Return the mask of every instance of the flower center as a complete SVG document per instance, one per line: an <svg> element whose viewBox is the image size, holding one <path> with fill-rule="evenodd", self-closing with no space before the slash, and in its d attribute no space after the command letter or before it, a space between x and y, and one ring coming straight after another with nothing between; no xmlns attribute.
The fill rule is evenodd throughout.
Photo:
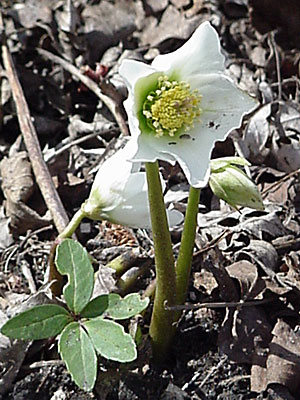
<svg viewBox="0 0 300 400"><path fill-rule="evenodd" d="M173 136L181 129L187 130L193 126L194 120L199 118L201 111L200 104L202 96L198 94L197 90L190 91L190 85L185 82L179 82L175 80L171 81L166 75L158 77L158 86L156 90L149 93L143 105L143 114L146 118L147 124L155 133L155 136L159 137L165 135Z"/></svg>

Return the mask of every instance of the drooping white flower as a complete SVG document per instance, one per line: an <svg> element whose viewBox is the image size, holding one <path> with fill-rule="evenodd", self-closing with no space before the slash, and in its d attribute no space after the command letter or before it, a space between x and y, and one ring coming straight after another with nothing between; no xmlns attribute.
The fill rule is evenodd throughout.
<svg viewBox="0 0 300 400"><path fill-rule="evenodd" d="M93 183L89 197L81 207L84 216L94 220L107 220L111 222L135 228L151 228L150 215L148 201L148 190L146 176L146 172L139 172L139 165L128 161L133 155L132 141L129 141L125 147L117 152L100 166ZM183 217L179 211L173 209L167 211L169 223L172 226L180 223ZM165 183L162 181L163 189Z"/></svg>
<svg viewBox="0 0 300 400"><path fill-rule="evenodd" d="M167 161L173 164L177 161L182 168L190 184L195 187L204 187L209 179L209 162L212 149L216 140L224 140L230 131L241 124L243 115L253 109L256 105L256 101L242 91L238 89L230 78L225 75L224 58L220 51L220 44L218 36L214 28L206 21L197 29L189 40L180 48L172 53L158 56L152 62L151 66L134 60L123 60L119 71L126 83L129 93L128 98L124 103L128 116L130 130L136 146L132 161L144 161L152 162L158 159Z"/></svg>

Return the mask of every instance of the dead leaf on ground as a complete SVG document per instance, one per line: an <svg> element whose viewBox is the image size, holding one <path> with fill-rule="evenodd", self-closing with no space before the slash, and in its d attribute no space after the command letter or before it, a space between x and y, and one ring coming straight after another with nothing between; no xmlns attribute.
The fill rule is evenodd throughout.
<svg viewBox="0 0 300 400"><path fill-rule="evenodd" d="M271 105L267 104L258 110L253 116L250 120L248 127L245 131L244 136L239 142L244 154L245 158L252 162L256 164L264 163L264 162L269 155L270 149L266 145L270 135L270 128L268 120L271 112Z"/></svg>
<svg viewBox="0 0 300 400"><path fill-rule="evenodd" d="M281 101L267 104L258 110L251 119L243 138L239 142L244 154L247 159L255 164L261 163L285 172L292 172L300 168L300 132L299 127L300 113L298 104L294 102L284 103Z"/></svg>
<svg viewBox="0 0 300 400"><path fill-rule="evenodd" d="M256 357L256 353L260 353L263 349L267 348L271 338L271 332L272 328L268 321L266 316L261 308L255 306L251 307L242 307L239 309L233 310L229 310L226 317L218 337L218 344L222 352L229 356L230 359L239 363L243 363L252 364L255 357Z"/></svg>
<svg viewBox="0 0 300 400"><path fill-rule="evenodd" d="M254 299L262 299L262 293L265 288L265 284L263 280L259 277L257 267L253 264L246 260L242 260L237 262L226 267L226 271L227 270L231 278L237 279L239 283L240 289L241 298L247 301Z"/></svg>
<svg viewBox="0 0 300 400"><path fill-rule="evenodd" d="M169 5L167 9L164 12L160 21L158 25L152 26L157 23L156 20L142 32L141 37L141 44L146 45L156 46L168 39L188 39L203 19L200 14L192 17L188 19L178 9L172 5ZM178 27L174 30L174 26Z"/></svg>
<svg viewBox="0 0 300 400"><path fill-rule="evenodd" d="M10 222L9 218L5 217L4 214L4 209L1 205L0 210L0 250L3 250L7 248L12 244L14 240L9 228L9 222Z"/></svg>
<svg viewBox="0 0 300 400"><path fill-rule="evenodd" d="M25 28L30 29L35 28L41 24L50 24L52 21L52 7L55 6L52 1L50 4L48 0L31 0L26 2L26 4L19 3L14 5L14 7L10 10L9 14L13 16L13 18ZM56 0L56 4L60 1Z"/></svg>
<svg viewBox="0 0 300 400"><path fill-rule="evenodd" d="M262 268L264 272L268 275L273 275L278 269L278 256L276 251L272 244L266 241L262 240L251 240L249 245L235 254L235 259L239 260L243 259L250 260L255 264Z"/></svg>
<svg viewBox="0 0 300 400"><path fill-rule="evenodd" d="M49 225L51 220L48 216L42 217L35 211L25 204L33 193L34 189L34 184L31 169L31 165L28 159L26 152L20 152L13 155L12 157L3 159L0 164L0 174L2 177L2 187L6 200L6 214L10 219L10 226L17 232L24 233L29 229L35 229L40 227Z"/></svg>
<svg viewBox="0 0 300 400"><path fill-rule="evenodd" d="M276 170L270 167L266 167L264 168L260 168L259 174L256 178L256 182L261 185L261 191L264 201L269 203L273 203L281 205L285 204L289 200L293 201L295 196L293 188L295 181L295 176L288 177L284 172Z"/></svg>
<svg viewBox="0 0 300 400"><path fill-rule="evenodd" d="M286 229L279 217L277 211L272 211L268 213L263 213L259 216L250 216L258 214L255 212L249 212L247 215L248 218L243 221L237 226L232 228L235 231L244 231L260 239L264 239L267 234L267 238L274 238L288 234L288 229Z"/></svg>
<svg viewBox="0 0 300 400"><path fill-rule="evenodd" d="M136 29L135 18L135 12L134 3L122 0L119 1L114 4L105 0L97 4L86 4L82 12L81 17L84 22L78 33L84 34L88 45L88 64L92 66L95 62L99 62L101 54L108 48L119 43L119 41L122 41Z"/></svg>
<svg viewBox="0 0 300 400"><path fill-rule="evenodd" d="M153 13L157 13L163 11L168 5L168 0L146 0L145 2L150 9L151 9Z"/></svg>
<svg viewBox="0 0 300 400"><path fill-rule="evenodd" d="M269 346L270 350L267 361L267 384L276 383L286 386L293 394L299 394L300 386L300 338L299 331L297 332L293 329L287 323L282 320L279 320L272 331L273 338Z"/></svg>

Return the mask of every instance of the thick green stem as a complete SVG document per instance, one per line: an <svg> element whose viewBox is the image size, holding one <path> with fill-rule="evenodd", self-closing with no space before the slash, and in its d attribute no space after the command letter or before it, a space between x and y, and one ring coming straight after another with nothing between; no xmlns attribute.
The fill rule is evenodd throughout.
<svg viewBox="0 0 300 400"><path fill-rule="evenodd" d="M82 220L85 216L85 214L82 210L81 207L74 215L71 220L67 226L64 230L64 231L59 234L58 238L63 239L71 237L80 224Z"/></svg>
<svg viewBox="0 0 300 400"><path fill-rule="evenodd" d="M190 190L187 208L185 218L184 225L179 253L176 265L176 304L180 305L184 303L186 298L191 268L194 244L195 243L195 239L197 223L198 206L200 197L200 189L195 188L191 186ZM180 312L177 316L179 319Z"/></svg>
<svg viewBox="0 0 300 400"><path fill-rule="evenodd" d="M75 214L63 232L60 233L50 251L49 262L49 282L55 281L51 286L51 290L54 296L59 296L62 291L63 279L62 275L60 275L56 268L55 263L55 256L56 248L59 243L63 239L71 237L79 225L81 221L85 215L80 208Z"/></svg>
<svg viewBox="0 0 300 400"><path fill-rule="evenodd" d="M150 336L152 341L153 357L156 362L162 362L167 356L175 332L173 313L165 309L165 304L174 305L176 300L175 287L176 284L175 273L174 259L171 240L164 201L159 173L158 162L153 163L146 163L146 169L148 185L148 193L155 254L156 280L156 288L153 311L150 326Z"/></svg>

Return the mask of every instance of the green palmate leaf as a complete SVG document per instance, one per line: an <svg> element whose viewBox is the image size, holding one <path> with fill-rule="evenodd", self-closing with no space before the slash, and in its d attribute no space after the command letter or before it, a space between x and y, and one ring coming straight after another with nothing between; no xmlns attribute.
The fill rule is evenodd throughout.
<svg viewBox="0 0 300 400"><path fill-rule="evenodd" d="M137 355L135 343L131 336L125 332L123 327L115 322L103 319L100 317L84 322L84 325L92 341L97 352L102 356L108 359L121 362L129 362L135 359Z"/></svg>
<svg viewBox="0 0 300 400"><path fill-rule="evenodd" d="M66 302L69 308L77 314L80 313L89 301L93 290L94 280L94 271L88 254L86 251L78 242L71 239L65 239L57 248L55 263L60 274L68 276L68 282L63 291Z"/></svg>
<svg viewBox="0 0 300 400"><path fill-rule="evenodd" d="M104 295L100 295L89 302L85 308L84 308L80 314L82 318L92 318L100 316L107 310L109 302L109 296L111 295L105 294Z"/></svg>
<svg viewBox="0 0 300 400"><path fill-rule="evenodd" d="M59 352L67 367L73 379L78 386L85 391L89 391L93 389L95 383L97 372L97 359L95 350L91 340L83 328L76 322L72 322L65 327L60 337L58 346Z"/></svg>
<svg viewBox="0 0 300 400"><path fill-rule="evenodd" d="M108 306L105 313L113 319L120 319L118 320L129 318L141 312L148 306L149 302L149 298L142 299L138 293L132 293L123 298L119 295L113 293L108 295Z"/></svg>
<svg viewBox="0 0 300 400"><path fill-rule="evenodd" d="M33 340L45 339L46 338L58 335L69 322L72 321L72 316L63 307L52 304L36 306L19 314L11 319L2 326L1 333L14 339Z"/></svg>
<svg viewBox="0 0 300 400"><path fill-rule="evenodd" d="M87 318L92 318L100 316L105 312L105 316L109 316L113 319L124 319L129 318L139 313L146 308L149 303L149 298L142 299L138 293L134 293L130 294L123 298L120 295L112 293L114 294L109 294L101 295L95 298L90 302L88 304L81 313L81 316Z"/></svg>

